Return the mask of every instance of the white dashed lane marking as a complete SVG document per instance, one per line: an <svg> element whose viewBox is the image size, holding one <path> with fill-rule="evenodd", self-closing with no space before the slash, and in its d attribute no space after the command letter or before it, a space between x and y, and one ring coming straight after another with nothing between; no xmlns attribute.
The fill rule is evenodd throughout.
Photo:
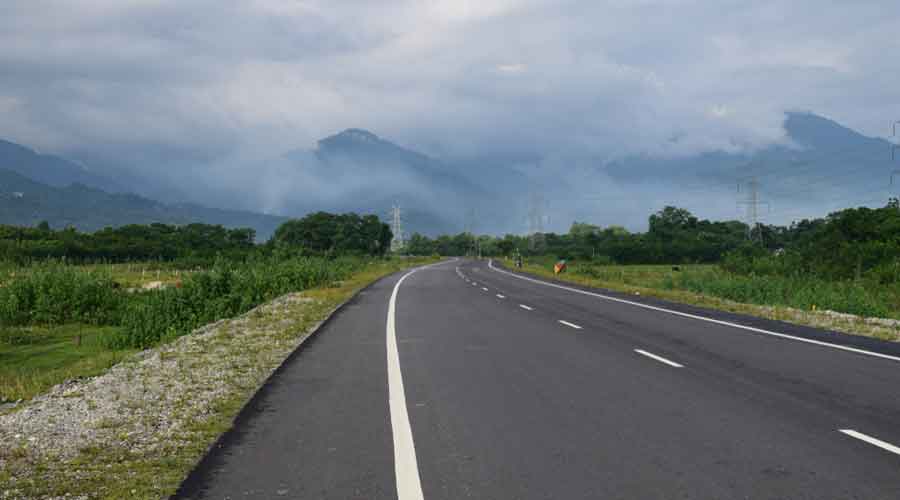
<svg viewBox="0 0 900 500"><path fill-rule="evenodd" d="M870 444L878 447L895 454L900 455L900 447L898 447L886 442L851 429L841 429L840 432Z"/></svg>
<svg viewBox="0 0 900 500"><path fill-rule="evenodd" d="M670 366L682 369L683 365L674 362L657 355L648 352L640 349L635 349L635 352Z"/></svg>

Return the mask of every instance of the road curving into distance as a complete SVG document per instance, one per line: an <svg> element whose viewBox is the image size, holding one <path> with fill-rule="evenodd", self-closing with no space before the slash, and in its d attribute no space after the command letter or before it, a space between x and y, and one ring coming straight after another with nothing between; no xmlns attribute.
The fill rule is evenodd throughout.
<svg viewBox="0 0 900 500"><path fill-rule="evenodd" d="M270 381L229 432L184 483L176 498L541 499L898 499L900 495L900 351L896 345L868 339L864 342L815 329L545 281L514 273L486 261L455 260L391 276L360 292Z"/></svg>

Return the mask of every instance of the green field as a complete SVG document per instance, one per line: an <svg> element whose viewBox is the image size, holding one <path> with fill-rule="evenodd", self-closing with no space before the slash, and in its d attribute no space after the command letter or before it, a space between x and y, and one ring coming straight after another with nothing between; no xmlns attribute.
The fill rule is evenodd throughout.
<svg viewBox="0 0 900 500"><path fill-rule="evenodd" d="M69 266L58 262L23 268L5 268L0 293L0 403L31 398L66 380L99 374L138 350L166 342L210 322L234 316L285 293L315 289L326 294L330 288L340 289L347 280L356 282L429 259L293 258L284 260L266 260L245 264L223 262L206 271L182 270L149 264L132 264ZM158 280L170 285L160 290L133 291L142 284Z"/></svg>
<svg viewBox="0 0 900 500"><path fill-rule="evenodd" d="M188 268L180 266L174 263L158 262L140 262L136 263L91 264L67 266L78 270L105 275L120 285L125 288L138 288L157 281L166 284L173 284L193 274L207 270L199 267ZM32 266L16 266L7 263L0 265L0 285L31 273L33 269L38 268L54 261L45 261ZM61 265L66 265L61 261L57 261Z"/></svg>
<svg viewBox="0 0 900 500"><path fill-rule="evenodd" d="M109 349L102 344L101 339L115 331L116 327L101 327L79 324L71 324L51 328L45 326L5 327L0 330L0 392L4 399L13 401L30 398L65 380L96 375L106 370L134 352L134 349Z"/></svg>
<svg viewBox="0 0 900 500"><path fill-rule="evenodd" d="M778 317L777 313L767 314L764 309L749 307L753 306L790 308L810 312L827 310L867 317L900 319L900 288L896 284L884 285L867 281L846 280L838 281L819 279L812 277L796 277L741 275L728 272L715 265L602 265L584 261L570 261L566 272L556 278L581 284L630 293L638 293L680 302L759 315ZM544 276L553 277L553 258L537 258L525 262L525 271ZM874 335L893 340L898 338L895 334L881 332Z"/></svg>

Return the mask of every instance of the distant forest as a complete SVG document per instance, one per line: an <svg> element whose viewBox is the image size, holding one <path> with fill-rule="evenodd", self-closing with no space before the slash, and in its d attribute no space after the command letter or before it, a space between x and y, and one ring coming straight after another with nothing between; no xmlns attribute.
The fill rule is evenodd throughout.
<svg viewBox="0 0 900 500"><path fill-rule="evenodd" d="M827 279L870 278L881 283L900 283L900 203L894 198L885 207L874 209L862 207L842 210L821 218L796 222L789 226L761 225L752 228L740 221L712 221L699 219L685 209L670 206L650 215L648 232L632 233L619 226L602 227L575 221L567 234L544 233L530 236L506 235L502 237L476 236L466 233L429 238L417 233L410 237L403 252L411 255L457 255L510 256L518 253L524 256L551 256L561 259L591 260L598 263L621 264L663 264L720 263L727 269L742 273L790 275L811 274Z"/></svg>
<svg viewBox="0 0 900 500"><path fill-rule="evenodd" d="M229 229L222 226L196 223L183 225L160 224L132 225L104 229L91 233L77 231L73 228L54 231L46 221L34 227L0 225L0 261L22 264L47 259L62 259L74 263L187 260L206 263L218 258L241 260L278 253L282 255L333 256L343 255L382 256L389 250L392 236L389 227L373 215L361 216L354 213L338 214L318 212L300 219L290 220L281 224L271 239L263 244L255 244L256 232L250 228Z"/></svg>
<svg viewBox="0 0 900 500"><path fill-rule="evenodd" d="M885 207L873 209L864 207L841 210L822 218L798 221L789 226L761 225L752 228L740 221L710 221L697 218L686 209L669 206L651 215L647 232L630 232L619 226L602 227L575 221L567 234L548 233L526 236L508 234L500 237L463 233L432 238L413 233L401 253L412 255L550 256L561 259L589 260L598 264L663 264L720 263L725 269L745 274L812 275L828 279L867 279L880 283L900 283L900 203L894 198ZM0 260L19 263L51 258L64 259L74 262L100 262L196 260L206 262L216 258L245 259L260 255L383 256L390 250L391 230L375 215L316 213L282 223L268 242L257 244L254 229L228 229L218 225L190 224L180 226L163 224L131 225L85 233L74 229L52 230L46 222L34 227L0 226Z"/></svg>

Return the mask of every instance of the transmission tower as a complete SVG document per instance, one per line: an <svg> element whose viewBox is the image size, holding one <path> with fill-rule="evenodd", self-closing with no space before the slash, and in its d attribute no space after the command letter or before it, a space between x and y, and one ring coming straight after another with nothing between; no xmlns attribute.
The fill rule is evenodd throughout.
<svg viewBox="0 0 900 500"><path fill-rule="evenodd" d="M480 257L480 243L476 234L477 210L473 207L469 207L466 214L465 232L473 237L472 242L467 252L476 257Z"/></svg>
<svg viewBox="0 0 900 500"><path fill-rule="evenodd" d="M761 234L756 230L759 225L759 207L762 205L770 206L768 202L761 201L759 197L759 183L756 176L750 177L746 184L747 198L743 200L738 200L737 204L746 206L746 218L748 227L747 234L748 240L753 240L755 236ZM739 182L738 187L738 192L741 192L741 185Z"/></svg>
<svg viewBox="0 0 900 500"><path fill-rule="evenodd" d="M405 247L405 242L403 234L401 209L399 203L395 203L392 208L389 215L391 220L391 230L393 235L391 243L391 251L396 252L401 250Z"/></svg>
<svg viewBox="0 0 900 500"><path fill-rule="evenodd" d="M532 192L529 199L528 214L528 218L529 226L528 233L530 237L530 246L532 250L536 248L543 239L545 215L544 217L545 200L539 192Z"/></svg>

